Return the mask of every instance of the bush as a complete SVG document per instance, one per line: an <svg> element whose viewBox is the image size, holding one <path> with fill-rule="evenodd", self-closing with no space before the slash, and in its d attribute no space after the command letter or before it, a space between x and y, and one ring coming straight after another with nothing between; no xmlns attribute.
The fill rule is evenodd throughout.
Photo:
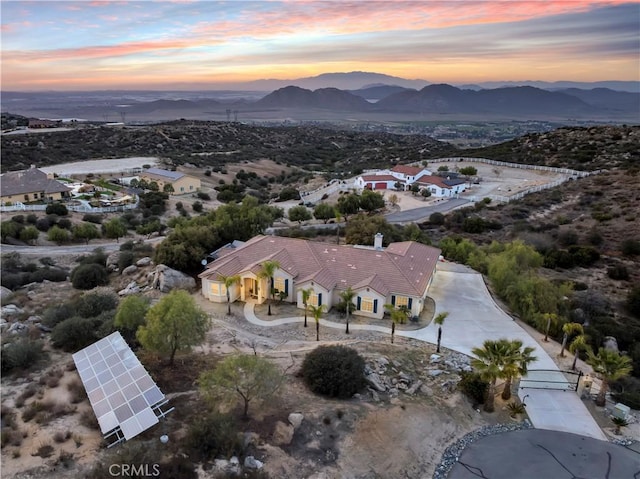
<svg viewBox="0 0 640 479"><path fill-rule="evenodd" d="M102 215L96 214L85 214L83 217L83 221L92 223L97 224L101 224L103 219Z"/></svg>
<svg viewBox="0 0 640 479"><path fill-rule="evenodd" d="M195 201L192 206L194 212L195 212L199 213L203 211L203 204L199 201Z"/></svg>
<svg viewBox="0 0 640 479"><path fill-rule="evenodd" d="M238 456L243 452L242 443L238 435L239 430L234 419L231 415L216 413L212 413L202 418L197 418L190 428L186 440L187 447L194 451L197 459L201 461L211 460L220 457Z"/></svg>
<svg viewBox="0 0 640 479"><path fill-rule="evenodd" d="M108 273L105 267L99 264L93 263L88 264L81 264L72 271L71 276L71 281L74 288L84 290L92 289L95 287L108 284Z"/></svg>
<svg viewBox="0 0 640 479"><path fill-rule="evenodd" d="M204 192L198 191L196 194L196 195L200 200L209 201L211 198L209 194Z"/></svg>
<svg viewBox="0 0 640 479"><path fill-rule="evenodd" d="M98 317L102 313L117 309L118 299L115 294L95 291L97 292L89 292L84 294L74 302L74 307L77 315L86 318Z"/></svg>
<svg viewBox="0 0 640 479"><path fill-rule="evenodd" d="M626 306L631 314L635 316L640 318L640 286L636 286L630 290L627 296Z"/></svg>
<svg viewBox="0 0 640 479"><path fill-rule="evenodd" d="M609 278L616 280L629 280L629 273L625 265L615 265L607 269L607 274Z"/></svg>
<svg viewBox="0 0 640 479"><path fill-rule="evenodd" d="M55 214L61 216L65 216L69 213L67 208L64 204L58 203L52 203L46 206L46 213L47 215L51 214Z"/></svg>
<svg viewBox="0 0 640 479"><path fill-rule="evenodd" d="M302 367L302 375L309 388L315 393L338 398L349 398L364 388L366 384L364 373L365 362L356 350L343 346L333 345L331 346L319 346L305 357Z"/></svg>
<svg viewBox="0 0 640 479"><path fill-rule="evenodd" d="M622 242L621 250L624 256L633 256L640 255L640 240L628 239Z"/></svg>
<svg viewBox="0 0 640 479"><path fill-rule="evenodd" d="M473 403L474 407L484 403L487 389L489 384L481 378L479 374L474 372L462 372L460 382L458 383L458 387Z"/></svg>
<svg viewBox="0 0 640 479"><path fill-rule="evenodd" d="M64 320L73 316L75 311L73 305L70 303L62 303L62 304L50 306L44 312L42 318L42 324L50 328L54 328L56 325Z"/></svg>
<svg viewBox="0 0 640 479"><path fill-rule="evenodd" d="M69 352L75 352L93 343L98 339L97 334L98 321L88 318L83 318L76 316L67 319L59 323L53 330L51 334L51 340L54 347L62 349Z"/></svg>
<svg viewBox="0 0 640 479"><path fill-rule="evenodd" d="M438 212L434 212L436 213L432 213L429 217L429 223L433 225L443 225L445 221L445 218L443 214Z"/></svg>
<svg viewBox="0 0 640 479"><path fill-rule="evenodd" d="M118 267L120 271L134 263L134 255L133 251L129 250L121 250L118 257Z"/></svg>
<svg viewBox="0 0 640 479"><path fill-rule="evenodd" d="M35 224L36 228L42 232L46 232L51 228L52 224L49 217L44 217L38 219Z"/></svg>
<svg viewBox="0 0 640 479"><path fill-rule="evenodd" d="M15 369L26 369L38 361L44 356L42 341L36 341L26 338L21 338L5 345L2 349L2 371L5 372Z"/></svg>

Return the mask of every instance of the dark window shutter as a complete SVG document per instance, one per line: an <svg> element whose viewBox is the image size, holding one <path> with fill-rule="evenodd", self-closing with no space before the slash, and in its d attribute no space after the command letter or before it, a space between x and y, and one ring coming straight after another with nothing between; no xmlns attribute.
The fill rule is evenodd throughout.
<svg viewBox="0 0 640 479"><path fill-rule="evenodd" d="M373 312L374 314L377 313L378 299L374 299L373 304Z"/></svg>
<svg viewBox="0 0 640 479"><path fill-rule="evenodd" d="M408 298L408 308L411 309L412 307L412 298Z"/></svg>
<svg viewBox="0 0 640 479"><path fill-rule="evenodd" d="M285 293L288 297L289 290L288 292L289 280L287 279L285 279Z"/></svg>
<svg viewBox="0 0 640 479"><path fill-rule="evenodd" d="M322 306L322 293L319 293L318 296L318 306Z"/></svg>
<svg viewBox="0 0 640 479"><path fill-rule="evenodd" d="M359 295L357 298L357 303L356 308L357 310L361 310L361 298Z"/></svg>
<svg viewBox="0 0 640 479"><path fill-rule="evenodd" d="M391 303L394 307L396 302L396 297L397 296L393 295L391 297Z"/></svg>

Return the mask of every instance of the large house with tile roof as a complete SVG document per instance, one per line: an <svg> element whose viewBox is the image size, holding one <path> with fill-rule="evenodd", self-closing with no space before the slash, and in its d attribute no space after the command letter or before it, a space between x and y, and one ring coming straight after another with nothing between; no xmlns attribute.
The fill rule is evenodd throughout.
<svg viewBox="0 0 640 479"><path fill-rule="evenodd" d="M201 186L201 181L197 178L178 171L173 171L156 168L149 168L143 170L140 174L140 179L144 180L148 183L154 182L158 184L159 191L164 191L165 185L170 184L173 189L172 195L181 195L191 193L195 193Z"/></svg>
<svg viewBox="0 0 640 479"><path fill-rule="evenodd" d="M325 306L327 310L341 302L340 294L349 287L356 293L353 301L355 308L354 314L375 318L382 318L385 311L384 304L392 304L397 307L406 306L414 317L423 310L427 293L433 277L440 254L440 249L410 241L389 244L386 248L382 248L382 235L378 234L375 239L374 247L340 245L276 236L257 236L246 242L235 242L215 252L215 258L199 276L202 280L202 294L210 301L223 303L227 301L227 292L222 278L237 275L241 280L229 288L230 299L260 303L268 299L270 290L282 294L284 301L295 303L303 309L302 290L311 289L310 305ZM261 276L262 266L266 260L277 261L279 265L270 284L268 279Z"/></svg>
<svg viewBox="0 0 640 479"><path fill-rule="evenodd" d="M26 203L39 201L48 202L60 200L69 197L71 189L62 183L54 179L52 174L48 174L32 166L31 168L24 170L8 172L0 176L0 202L4 205L18 203Z"/></svg>

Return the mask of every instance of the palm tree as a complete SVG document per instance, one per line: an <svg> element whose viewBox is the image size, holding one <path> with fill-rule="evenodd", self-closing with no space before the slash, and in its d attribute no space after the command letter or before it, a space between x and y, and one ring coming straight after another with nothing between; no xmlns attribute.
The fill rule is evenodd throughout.
<svg viewBox="0 0 640 479"><path fill-rule="evenodd" d="M581 324L572 322L564 324L562 328L563 333L563 337L562 346L560 354L561 357L565 357L564 353L566 348L569 337L575 335L581 335L585 333Z"/></svg>
<svg viewBox="0 0 640 479"><path fill-rule="evenodd" d="M346 308L346 334L350 334L349 328L349 324L350 312L352 305L353 298L355 297L355 293L350 286L344 291L340 295L341 299L345 302Z"/></svg>
<svg viewBox="0 0 640 479"><path fill-rule="evenodd" d="M442 332L442 326L446 318L450 314L447 312L443 312L439 314L434 318L434 323L438 325L437 347L437 353L440 353L440 349Z"/></svg>
<svg viewBox="0 0 640 479"><path fill-rule="evenodd" d="M401 309L397 309L393 304L385 304L384 307L390 315L392 321L391 334L391 342L393 345L395 335L396 323L403 324L406 319L406 314L405 310Z"/></svg>
<svg viewBox="0 0 640 479"><path fill-rule="evenodd" d="M313 291L311 288L307 288L309 289L303 289L301 292L302 296L302 300L304 307L305 314L304 319L304 326L306 329L307 325L307 320L308 302Z"/></svg>
<svg viewBox="0 0 640 479"><path fill-rule="evenodd" d="M548 338L551 327L556 325L558 323L559 319L557 315L553 313L545 313L536 317L536 322L539 328L544 329L545 334L544 341L547 342L550 340Z"/></svg>
<svg viewBox="0 0 640 479"><path fill-rule="evenodd" d="M569 351L574 354L574 357L571 370L576 371L576 365L578 357L580 351L586 351L589 349L589 345L587 343L587 338L585 334L581 334L576 336L573 340L569 346Z"/></svg>
<svg viewBox="0 0 640 479"><path fill-rule="evenodd" d="M230 288L234 285L240 282L241 278L239 275L232 275L228 276L219 274L217 280L225 284L228 307L228 315L231 316L230 297Z"/></svg>
<svg viewBox="0 0 640 479"><path fill-rule="evenodd" d="M606 403L606 395L609 383L626 376L630 374L633 368L631 360L628 356L619 354L618 352L600 347L596 356L592 351L588 351L588 358L587 362L593 367L594 371L600 375L602 381L599 393L596 400L596 406L604 407Z"/></svg>
<svg viewBox="0 0 640 479"><path fill-rule="evenodd" d="M310 305L309 308L311 312L314 317L316 325L316 340L319 341L319 332L320 320L324 311L324 306L318 306Z"/></svg>
<svg viewBox="0 0 640 479"><path fill-rule="evenodd" d="M335 208L335 219L337 227L336 230L337 228L336 244L339 245L340 237L340 222L342 218L342 216L340 212L339 212L337 208Z"/></svg>
<svg viewBox="0 0 640 479"><path fill-rule="evenodd" d="M629 425L629 423L626 419L619 417L615 417L615 416L611 418L612 421L615 426L615 431L613 432L617 435L621 435L621 428Z"/></svg>
<svg viewBox="0 0 640 479"><path fill-rule="evenodd" d="M493 412L495 408L495 392L497 379L503 377L504 358L509 354L509 341L505 339L499 340L488 340L484 341L482 349L477 347L472 349L472 353L477 357L471 360L472 367L479 373L483 380L489 382L484 408L485 412Z"/></svg>
<svg viewBox="0 0 640 479"><path fill-rule="evenodd" d="M516 377L526 375L529 365L538 359L532 354L536 348L530 347L523 347L522 341L518 340L507 341L508 345L508 351L507 355L504 359L503 374L505 381L504 387L501 398L508 401L511 397L511 390L512 380Z"/></svg>
<svg viewBox="0 0 640 479"><path fill-rule="evenodd" d="M262 268L258 275L259 278L267 279L268 283L268 300L269 298L268 307L268 315L271 315L271 299L273 299L273 288L272 284L274 275L276 270L280 267L280 262L273 260L267 260L262 263Z"/></svg>

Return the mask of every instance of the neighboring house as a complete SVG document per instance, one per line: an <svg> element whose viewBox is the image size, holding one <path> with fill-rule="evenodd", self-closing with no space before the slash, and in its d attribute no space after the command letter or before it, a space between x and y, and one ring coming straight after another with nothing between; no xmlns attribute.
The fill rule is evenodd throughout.
<svg viewBox="0 0 640 479"><path fill-rule="evenodd" d="M62 183L54 179L52 174L47 174L33 166L29 169L11 172L8 172L0 176L0 202L3 204L20 202L23 203L39 201L49 202L63 199L69 197L71 189Z"/></svg>
<svg viewBox="0 0 640 479"><path fill-rule="evenodd" d="M382 235L377 233L374 247L340 245L274 236L257 236L244 243L237 242L215 251L215 258L199 276L202 280L202 293L209 301L223 303L227 301L227 291L220 277L236 275L240 276L240 281L229 289L231 301L241 300L262 303L268 298L270 289L284 293L284 301L295 303L303 309L302 290L311 289L312 293L308 304L330 308L341 301L340 294L350 286L356 294L353 301L355 308L354 314L376 318L382 318L385 311L384 305L406 306L414 317L423 310L428 290L435 272L440 253L439 249L411 241L392 243L386 248L382 248ZM262 264L268 260L277 261L280 265L274 275L272 284L268 285L268 279L261 277Z"/></svg>
<svg viewBox="0 0 640 479"><path fill-rule="evenodd" d="M200 179L197 178L178 171L172 171L156 168L148 168L141 171L139 176L141 180L145 180L147 183L156 182L159 187L159 191L164 191L165 184L170 184L174 190L172 194L179 195L196 192L201 186Z"/></svg>
<svg viewBox="0 0 640 479"><path fill-rule="evenodd" d="M422 177L416 182L419 186L419 190L427 189L431 192L433 196L440 197L451 197L456 196L464 191L466 187L466 181L459 179L455 179L443 178L439 176L433 176L427 175Z"/></svg>
<svg viewBox="0 0 640 479"><path fill-rule="evenodd" d="M411 185L424 176L432 174L429 170L422 168L406 165L398 165L389 170L381 170L368 174L359 176L355 179L354 184L357 188L364 189L380 190L385 189L394 189L407 190L411 188Z"/></svg>
<svg viewBox="0 0 640 479"><path fill-rule="evenodd" d="M35 119L29 119L28 127L33 129L40 128L53 128L61 126L62 120Z"/></svg>

